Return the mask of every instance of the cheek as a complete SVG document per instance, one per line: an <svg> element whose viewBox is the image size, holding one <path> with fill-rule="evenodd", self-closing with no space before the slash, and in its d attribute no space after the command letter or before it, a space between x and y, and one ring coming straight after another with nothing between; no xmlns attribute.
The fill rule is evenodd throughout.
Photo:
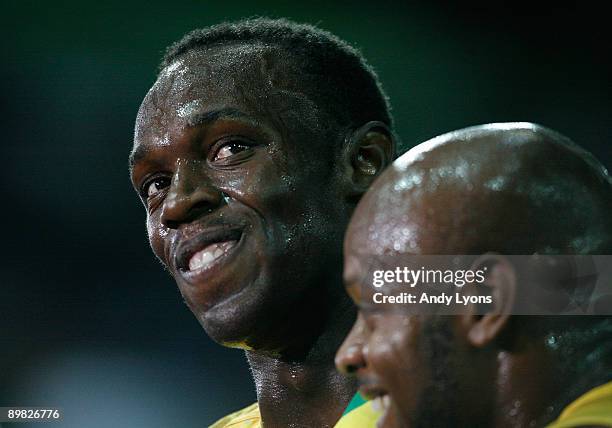
<svg viewBox="0 0 612 428"><path fill-rule="evenodd" d="M168 234L168 229L162 226L159 220L159 215L148 215L146 223L147 227L147 232L149 240L150 245L154 253L159 259L163 263L167 266L167 261L165 260L164 243L166 238Z"/></svg>
<svg viewBox="0 0 612 428"><path fill-rule="evenodd" d="M415 355L415 350L409 345L410 340L406 338L404 332L390 331L383 333L377 332L372 338L370 342L371 355L370 356L371 364L380 375L383 376L392 383L396 381L398 373L408 374L414 371Z"/></svg>
<svg viewBox="0 0 612 428"><path fill-rule="evenodd" d="M211 179L216 187L231 197L250 207L254 208L259 212L273 211L277 208L285 206L288 198L292 196L292 188L289 174L278 166L279 160L274 158L274 153L264 152L259 154L254 158L245 163L245 167L234 170L216 171Z"/></svg>
<svg viewBox="0 0 612 428"><path fill-rule="evenodd" d="M424 383L423 377L426 368L423 364L422 349L419 345L416 329L409 325L408 320L391 325L383 332L378 333L373 337L370 347L371 351L370 362L372 367L385 383L395 402L401 407L414 407Z"/></svg>

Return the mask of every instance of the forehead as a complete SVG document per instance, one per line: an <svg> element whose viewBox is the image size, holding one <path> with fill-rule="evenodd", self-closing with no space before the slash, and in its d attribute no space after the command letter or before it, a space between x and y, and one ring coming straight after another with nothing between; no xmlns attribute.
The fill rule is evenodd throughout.
<svg viewBox="0 0 612 428"><path fill-rule="evenodd" d="M200 105L216 103L244 103L245 99L256 95L264 91L266 80L263 75L263 67L257 67L257 63L261 56L261 52L252 47L249 51L232 49L224 55L219 50L190 52L181 57L162 70L156 81L145 97L139 111L139 120L151 119L153 115L158 119L165 115L182 117L186 116L190 109L196 108Z"/></svg>
<svg viewBox="0 0 612 428"><path fill-rule="evenodd" d="M359 203L349 223L345 237L344 248L344 280L347 291L356 303L361 304L371 302L373 293L382 291L373 286L373 272L380 269L390 269L396 260L397 252L393 250L396 243L404 243L411 233L404 235L404 225L400 223L404 220L402 207L397 204L397 200L389 188L389 184L393 182L393 177L389 177L389 173L385 172L374 184Z"/></svg>
<svg viewBox="0 0 612 428"><path fill-rule="evenodd" d="M196 49L183 55L162 70L157 80L144 99L138 113L135 132L135 144L140 140L159 139L161 134L190 125L190 119L193 115L207 111L233 109L269 125L274 122L285 127L296 127L300 124L312 130L319 129L318 107L301 83L294 64L282 55L279 48L267 45L240 44L200 50Z"/></svg>
<svg viewBox="0 0 612 428"><path fill-rule="evenodd" d="M444 157L426 162L415 162L406 165L396 162L384 171L357 206L348 228L345 244L346 253L352 253L377 255L410 254L463 254L478 238L472 224L472 218L488 222L490 210L485 210L488 205L485 193L478 191L478 180L462 171L469 170L471 164L461 158L459 153L452 162L447 162Z"/></svg>
<svg viewBox="0 0 612 428"><path fill-rule="evenodd" d="M419 201L419 172L415 170L413 174L398 174L392 165L380 176L359 203L349 224L346 235L345 246L346 253L356 257L367 258L378 256L395 255L399 253L414 252L418 249L420 233L419 228L420 220L424 206Z"/></svg>

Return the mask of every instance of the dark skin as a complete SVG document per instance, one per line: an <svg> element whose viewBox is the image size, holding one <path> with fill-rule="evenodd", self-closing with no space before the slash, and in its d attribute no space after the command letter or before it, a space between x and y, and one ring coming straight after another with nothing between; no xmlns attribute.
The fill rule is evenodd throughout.
<svg viewBox="0 0 612 428"><path fill-rule="evenodd" d="M543 426L559 415L559 394L577 381L561 371L558 361L541 336L525 334L534 325L520 318L508 315L518 288L517 273L507 259L490 251L506 254L527 254L546 251L546 244L558 254L598 251L594 243L612 229L608 219L610 204L608 177L586 154L577 151L558 134L532 124L505 124L488 127L477 127L444 135L418 146L400 158L382 174L359 204L349 225L345 241L344 279L347 292L360 309L358 319L336 356L338 369L359 379L362 395L378 400L385 410L378 427L516 427ZM398 313L389 306L371 307L373 288L365 269L388 269L403 258L407 265L413 256L436 254L485 254L474 262L473 269L486 264L489 268L486 285L497 297L495 306L482 316L469 311L464 315L446 316ZM561 182L568 198L567 209L589 203L588 218L571 214L573 225L558 220L558 196L550 199L540 193ZM537 215L555 232L547 236L545 223L538 224ZM571 247L578 241L584 248ZM603 187L607 195L596 193Z"/></svg>
<svg viewBox="0 0 612 428"><path fill-rule="evenodd" d="M245 349L254 375L260 410L266 427L332 427L355 392L355 381L340 376L334 369L333 355L354 320L354 309L340 288L341 238L356 200L391 158L394 149L390 131L379 122L364 123L335 139L349 141L342 151L324 130L325 117L297 76L285 75L273 48L241 45L187 53L164 69L142 103L137 119L132 157L132 180L147 209L147 229L152 249L173 276L186 303L209 335L223 345Z"/></svg>

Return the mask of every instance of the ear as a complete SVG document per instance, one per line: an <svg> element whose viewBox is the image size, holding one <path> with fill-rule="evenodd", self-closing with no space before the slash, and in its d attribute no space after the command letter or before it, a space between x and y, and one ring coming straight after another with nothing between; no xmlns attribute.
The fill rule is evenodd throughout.
<svg viewBox="0 0 612 428"><path fill-rule="evenodd" d="M342 167L349 186L348 197L360 197L368 188L379 173L393 161L395 153L395 136L385 123L377 121L367 123L350 134L342 156Z"/></svg>
<svg viewBox="0 0 612 428"><path fill-rule="evenodd" d="M504 255L489 253L479 256L469 269L475 271L484 270L484 282L469 288L480 295L491 295L491 305L479 306L475 304L470 304L466 307L466 311L460 317L461 330L463 331L466 341L475 347L485 347L500 336L504 328L508 325L516 296L517 280L516 269Z"/></svg>

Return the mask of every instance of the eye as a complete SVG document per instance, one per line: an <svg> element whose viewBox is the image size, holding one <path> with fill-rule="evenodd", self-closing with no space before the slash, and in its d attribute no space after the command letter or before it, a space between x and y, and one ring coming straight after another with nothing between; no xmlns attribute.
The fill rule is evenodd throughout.
<svg viewBox="0 0 612 428"><path fill-rule="evenodd" d="M214 161L218 161L223 160L242 152L249 149L251 145L243 142L237 141L232 141L224 144L217 150L212 159Z"/></svg>
<svg viewBox="0 0 612 428"><path fill-rule="evenodd" d="M170 184L170 179L167 177L156 177L146 182L143 186L143 197L150 198L169 186Z"/></svg>

